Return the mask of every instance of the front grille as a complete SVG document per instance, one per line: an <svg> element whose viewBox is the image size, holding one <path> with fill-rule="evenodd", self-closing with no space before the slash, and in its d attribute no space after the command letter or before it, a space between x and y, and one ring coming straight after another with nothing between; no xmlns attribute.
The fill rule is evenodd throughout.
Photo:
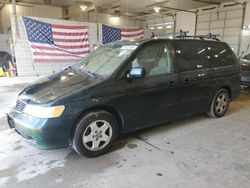
<svg viewBox="0 0 250 188"><path fill-rule="evenodd" d="M21 112L23 111L26 105L25 103L19 100L17 100L15 108L16 111Z"/></svg>

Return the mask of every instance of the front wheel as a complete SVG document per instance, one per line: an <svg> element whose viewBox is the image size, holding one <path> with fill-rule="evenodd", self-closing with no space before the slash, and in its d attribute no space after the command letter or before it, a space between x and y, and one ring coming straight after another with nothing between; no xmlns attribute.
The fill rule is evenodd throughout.
<svg viewBox="0 0 250 188"><path fill-rule="evenodd" d="M208 112L206 113L211 117L212 117L216 118L224 116L228 109L230 101L229 95L228 91L224 89L220 89L215 95L213 99L212 103Z"/></svg>
<svg viewBox="0 0 250 188"><path fill-rule="evenodd" d="M73 139L73 147L77 153L83 156L88 157L96 157L104 154L108 152L117 138L118 136L118 124L116 119L113 115L108 112L104 111L96 111L85 115L79 122L76 127Z"/></svg>

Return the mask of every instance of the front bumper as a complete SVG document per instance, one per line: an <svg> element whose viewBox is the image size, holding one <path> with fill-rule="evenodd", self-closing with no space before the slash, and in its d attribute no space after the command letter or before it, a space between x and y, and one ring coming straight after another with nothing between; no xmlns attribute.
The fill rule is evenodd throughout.
<svg viewBox="0 0 250 188"><path fill-rule="evenodd" d="M25 114L21 112L21 113L14 110L11 110L7 115L8 125L9 123L10 128L12 128L29 143L41 149L53 149L65 147L69 146L70 127L71 127L65 120L61 118L41 119L30 116Z"/></svg>

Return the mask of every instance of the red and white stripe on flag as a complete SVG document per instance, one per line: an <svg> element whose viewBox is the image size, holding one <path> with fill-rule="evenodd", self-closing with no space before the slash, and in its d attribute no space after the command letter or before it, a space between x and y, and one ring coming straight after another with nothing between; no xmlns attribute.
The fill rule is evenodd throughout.
<svg viewBox="0 0 250 188"><path fill-rule="evenodd" d="M56 25L52 25L52 36L54 43L54 45L49 44L35 43L31 44L34 62L76 62L87 55L90 51L89 44L88 31L88 27L86 26L72 26Z"/></svg>
<svg viewBox="0 0 250 188"><path fill-rule="evenodd" d="M27 38L29 41L31 48L34 62L76 62L84 57L90 52L89 43L88 26L76 26L66 25L52 24L44 22L27 17L23 17L24 24L26 30Z"/></svg>
<svg viewBox="0 0 250 188"><path fill-rule="evenodd" d="M124 40L135 39L142 38L144 35L144 30L141 28L132 28L134 29L130 28L132 29L121 29L121 39Z"/></svg>

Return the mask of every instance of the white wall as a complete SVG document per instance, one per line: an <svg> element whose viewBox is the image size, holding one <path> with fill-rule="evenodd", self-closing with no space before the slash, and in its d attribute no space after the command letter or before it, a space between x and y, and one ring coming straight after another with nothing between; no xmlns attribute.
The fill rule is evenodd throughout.
<svg viewBox="0 0 250 188"><path fill-rule="evenodd" d="M197 35L207 35L208 33L219 34L219 39L228 43L234 50L236 54L240 54L240 48L241 28L243 16L243 9L242 5L235 5L237 6L233 6L205 11L200 11L198 15L197 30Z"/></svg>
<svg viewBox="0 0 250 188"><path fill-rule="evenodd" d="M248 3L246 8L246 12L244 25L247 25L249 28L249 29L245 30L242 31L241 46L241 50L240 54L241 56L245 56L246 54L250 53L250 8L250 3Z"/></svg>
<svg viewBox="0 0 250 188"><path fill-rule="evenodd" d="M26 35L25 30L21 16L19 16L17 20L19 31L19 35L16 39L15 49L16 61L17 68L18 74L19 76L40 75L47 74L51 74L63 68L73 64L74 63L41 63L33 62L33 60L31 50ZM53 24L74 25L84 25L89 27L89 39L90 49L93 50L94 46L97 45L101 45L102 43L102 35L101 24L86 22L81 22L69 20L61 20L41 18L36 17L33 19L35 19ZM12 23L14 23L14 18L12 18ZM13 28L14 30L14 25Z"/></svg>
<svg viewBox="0 0 250 188"><path fill-rule="evenodd" d="M68 10L73 14L78 15L71 19L71 21L59 20L54 20L57 19L62 18L63 14L62 8L42 5L17 6L17 30L18 32L15 38L16 42L14 45L16 60L18 75L21 76L35 75L50 74L72 64L73 63L37 63L33 62L30 47L28 42L26 36L22 21L21 16L27 16L36 17L35 19L51 23L55 23L69 25L85 25L89 26L89 32L90 48L92 49L94 45L101 44L101 29L100 31L101 24L96 23L102 23L118 27L144 27L145 22L140 20L123 18L123 16L117 20L113 20L110 15L106 14L99 13L96 18L94 13L85 14L80 10L73 7ZM2 27L2 33L9 34L15 34L16 28L14 18L12 15L12 5L6 5L0 13L1 24L0 33ZM88 23L90 22L97 22L95 23ZM48 18L54 18L52 19L46 19Z"/></svg>
<svg viewBox="0 0 250 188"><path fill-rule="evenodd" d="M179 32L181 30L185 31L189 31L188 35L194 36L195 34L196 17L197 16L193 13L185 12L177 12L176 17L176 31Z"/></svg>
<svg viewBox="0 0 250 188"><path fill-rule="evenodd" d="M17 15L28 16L40 17L49 18L61 18L62 16L62 8L49 6L43 5L37 5L21 6L17 5L16 7L17 11ZM2 33L5 34L11 34L11 29L10 31L11 24L11 20L10 16L12 13L12 5L8 4L10 5L7 5L1 10L0 15L1 22L0 22L2 25Z"/></svg>
<svg viewBox="0 0 250 188"><path fill-rule="evenodd" d="M7 5L0 11L1 27L1 33L6 34L11 34L11 30L10 15L10 10L8 5Z"/></svg>
<svg viewBox="0 0 250 188"><path fill-rule="evenodd" d="M244 25L250 25L250 2L249 2L246 7L246 12Z"/></svg>
<svg viewBox="0 0 250 188"><path fill-rule="evenodd" d="M18 20L19 33L19 37L17 37L15 47L16 62L18 74L20 76L38 75L51 74L55 71L61 70L64 67L66 67L73 64L74 63L41 63L33 62L32 57L30 46L27 39L23 23L22 18L20 15L17 20ZM95 44L99 44L97 37L97 28L98 28L97 24L93 23L89 23L73 21L60 20L43 18L33 18L35 19L53 24L58 23L56 24L71 25L84 25L89 26L89 32L90 48L93 48L94 43Z"/></svg>
<svg viewBox="0 0 250 188"><path fill-rule="evenodd" d="M100 13L95 14L94 12L90 12L86 13L80 10L81 9L77 6L72 6L70 7L69 8L69 15L71 15L74 17L70 19L79 21L88 22L101 23L122 28L131 27L140 27L144 28L146 22L142 20L129 18L125 17L120 17L114 20L110 14Z"/></svg>
<svg viewBox="0 0 250 188"><path fill-rule="evenodd" d="M10 43L12 39L12 36L10 35L4 34L0 34L0 51L5 51L9 53L10 55L11 53Z"/></svg>
<svg viewBox="0 0 250 188"><path fill-rule="evenodd" d="M173 17L168 16L166 17L152 19L148 19L147 22L147 28L145 30L145 37L147 38L151 36L153 31L154 35L155 33L155 37L166 37L173 36L174 32L174 22L175 22Z"/></svg>

